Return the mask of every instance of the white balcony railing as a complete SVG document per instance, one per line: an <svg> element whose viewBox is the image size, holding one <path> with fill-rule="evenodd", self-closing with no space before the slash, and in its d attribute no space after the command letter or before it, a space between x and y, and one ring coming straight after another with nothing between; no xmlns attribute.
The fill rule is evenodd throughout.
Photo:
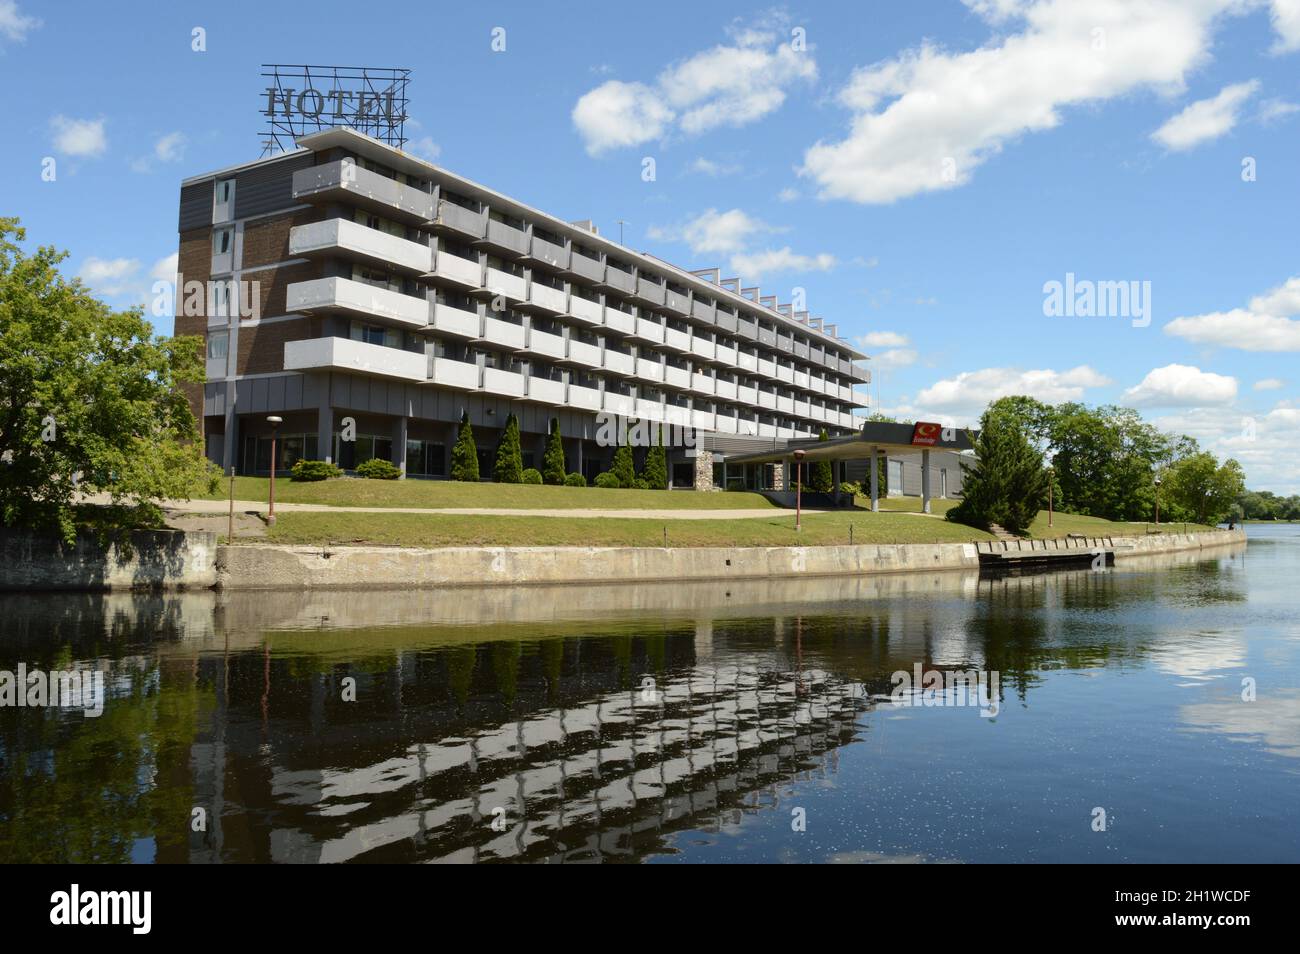
<svg viewBox="0 0 1300 954"><path fill-rule="evenodd" d="M430 310L428 301L350 279L330 277L289 284L286 290L286 312L334 312L374 319L384 323L410 328L426 328L429 322Z"/></svg>
<svg viewBox="0 0 1300 954"><path fill-rule="evenodd" d="M501 369L485 368L483 374L483 390L492 393L512 397L523 397L525 393L525 380L523 374Z"/></svg>
<svg viewBox="0 0 1300 954"><path fill-rule="evenodd" d="M477 390L479 386L479 370L476 364L467 362L458 361L442 357L435 357L433 361L431 383L444 386L470 390Z"/></svg>
<svg viewBox="0 0 1300 954"><path fill-rule="evenodd" d="M348 219L333 218L322 221L295 226L290 230L289 249L292 256L309 256L324 252L360 259L386 267L417 274L430 272L432 256L429 246L393 235Z"/></svg>
<svg viewBox="0 0 1300 954"><path fill-rule="evenodd" d="M442 334L465 339L476 339L480 337L480 319L478 314L440 303L434 303L432 311L431 329Z"/></svg>
<svg viewBox="0 0 1300 954"><path fill-rule="evenodd" d="M484 328L482 339L494 345L506 348L521 349L524 345L524 331L523 326L488 316L484 320Z"/></svg>
<svg viewBox="0 0 1300 954"><path fill-rule="evenodd" d="M444 251L437 254L434 268L432 274L437 278L443 279L461 286L476 288L482 285L482 271L479 263L449 253Z"/></svg>
<svg viewBox="0 0 1300 954"><path fill-rule="evenodd" d="M411 352L339 337L326 337L285 342L284 348L284 370L336 370L399 380L422 382L427 379L427 357L421 352Z"/></svg>
<svg viewBox="0 0 1300 954"><path fill-rule="evenodd" d="M526 297L526 286L523 278L489 266L486 270L486 274L484 286L495 294L500 294L513 301L524 301Z"/></svg>

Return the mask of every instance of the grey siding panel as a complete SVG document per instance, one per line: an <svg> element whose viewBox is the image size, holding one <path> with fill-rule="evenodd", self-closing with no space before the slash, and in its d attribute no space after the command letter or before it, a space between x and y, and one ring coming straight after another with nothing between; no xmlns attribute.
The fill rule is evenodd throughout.
<svg viewBox="0 0 1300 954"><path fill-rule="evenodd" d="M213 189L213 181L208 181L182 187L180 197L178 231L182 233L196 229L209 227L212 223Z"/></svg>
<svg viewBox="0 0 1300 954"><path fill-rule="evenodd" d="M236 178L235 201L235 218L244 218L282 209L294 204L292 192L292 177L294 172L313 165L313 154L289 157L283 161L253 168L238 174ZM209 185L209 202L211 198L211 186Z"/></svg>

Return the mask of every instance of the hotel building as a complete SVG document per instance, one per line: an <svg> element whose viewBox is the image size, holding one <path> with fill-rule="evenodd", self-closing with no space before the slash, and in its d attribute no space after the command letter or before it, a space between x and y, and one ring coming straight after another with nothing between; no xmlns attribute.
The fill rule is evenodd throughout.
<svg viewBox="0 0 1300 954"><path fill-rule="evenodd" d="M702 454L668 451L673 486L708 486L721 478L725 455L778 447L792 439L852 433L868 372L854 363L865 358L819 320L714 269L686 271L602 237L589 225L555 218L351 129L338 127L301 137L296 150L185 180L181 186L177 333L206 336L208 382L194 400L210 460L248 475L270 470L270 415L280 416L278 469L301 457L330 460L349 470L372 455L389 459L410 476L444 477L463 413L473 425L483 477L490 477L500 431L512 411L520 422L525 466L540 467L550 420L559 419L568 469L591 478L609 467L615 449L597 441L598 412L696 429ZM185 284L197 281L212 289L202 315L181 306ZM780 467L739 473L750 487L780 483ZM346 418L355 429L355 441L340 440Z"/></svg>

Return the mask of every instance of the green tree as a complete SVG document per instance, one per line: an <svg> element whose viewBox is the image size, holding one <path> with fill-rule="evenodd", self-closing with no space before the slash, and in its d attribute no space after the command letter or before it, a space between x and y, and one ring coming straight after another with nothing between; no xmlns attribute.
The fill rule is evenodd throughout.
<svg viewBox="0 0 1300 954"><path fill-rule="evenodd" d="M205 377L201 337L155 337L140 308L116 311L94 297L78 279L66 280L57 268L68 254L43 246L28 256L20 245L27 237L15 218L0 218L0 526L57 530L71 540L78 521L77 495L107 493L112 507L99 514L98 524L114 529L157 524L161 519L160 500L186 497L206 484L215 488L216 475L204 456L197 424L185 392L200 388Z"/></svg>
<svg viewBox="0 0 1300 954"><path fill-rule="evenodd" d="M813 462L809 469L807 484L808 489L817 492L828 493L833 490L834 479L831 462L827 460ZM819 434L819 442L829 441L829 433L824 427Z"/></svg>
<svg viewBox="0 0 1300 954"><path fill-rule="evenodd" d="M654 429L654 436L652 446L648 449L643 466L641 477L651 489L667 489L668 478L666 449L663 445L662 425L656 425Z"/></svg>
<svg viewBox="0 0 1300 954"><path fill-rule="evenodd" d="M1162 487L1162 499L1167 499L1177 508L1172 515L1176 520L1180 517L1205 524L1217 524L1230 513L1233 505L1244 491L1244 472L1236 460L1228 459L1221 466L1210 452L1199 452L1182 458L1169 469Z"/></svg>
<svg viewBox="0 0 1300 954"><path fill-rule="evenodd" d="M478 458L471 425L467 411L463 413L456 442L451 453L450 472L452 480L475 482L479 481L480 477Z"/></svg>
<svg viewBox="0 0 1300 954"><path fill-rule="evenodd" d="M963 463L963 500L947 514L948 519L984 529L995 523L1016 534L1024 533L1047 500L1048 477L1041 452L1036 449L1015 415L991 408L982 415L979 433L975 441L976 462L972 467Z"/></svg>
<svg viewBox="0 0 1300 954"><path fill-rule="evenodd" d="M549 485L563 485L567 474L564 451L560 427L558 418L552 418L550 424L550 430L543 461L543 481Z"/></svg>
<svg viewBox="0 0 1300 954"><path fill-rule="evenodd" d="M618 482L619 487L626 488L634 488L636 479L632 452L630 446L624 445L617 446L610 471Z"/></svg>
<svg viewBox="0 0 1300 954"><path fill-rule="evenodd" d="M508 416L498 447L493 476L496 482L517 484L522 482L523 463L519 424L516 416L512 411Z"/></svg>

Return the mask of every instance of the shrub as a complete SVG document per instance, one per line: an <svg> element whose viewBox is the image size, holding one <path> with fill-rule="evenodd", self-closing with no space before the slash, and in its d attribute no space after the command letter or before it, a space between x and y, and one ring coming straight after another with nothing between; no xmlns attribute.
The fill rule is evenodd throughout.
<svg viewBox="0 0 1300 954"><path fill-rule="evenodd" d="M644 478L636 478L633 483L633 489L646 490L651 489L649 484Z"/></svg>
<svg viewBox="0 0 1300 954"><path fill-rule="evenodd" d="M663 438L662 426L655 426L654 444L648 449L644 463L641 477L649 489L667 489L668 477L666 450L662 443Z"/></svg>
<svg viewBox="0 0 1300 954"><path fill-rule="evenodd" d="M595 486L600 488L615 489L621 487L619 480L613 473L608 471L598 474L595 480Z"/></svg>
<svg viewBox="0 0 1300 954"><path fill-rule="evenodd" d="M567 475L564 481L564 486L575 487L587 487L587 483L586 479L582 474L574 472Z"/></svg>
<svg viewBox="0 0 1300 954"><path fill-rule="evenodd" d="M522 471L522 484L541 485L543 482L542 474L535 468L529 468Z"/></svg>
<svg viewBox="0 0 1300 954"><path fill-rule="evenodd" d="M516 416L512 411L509 415L498 446L493 475L495 482L518 484L522 482L522 455L519 424Z"/></svg>
<svg viewBox="0 0 1300 954"><path fill-rule="evenodd" d="M830 461L820 460L811 464L806 471L806 478L805 489L817 492L828 493L832 491L834 481L832 467ZM821 443L830 439L827 431L824 427L820 432L818 439Z"/></svg>
<svg viewBox="0 0 1300 954"><path fill-rule="evenodd" d="M843 481L840 485L841 490L845 493L854 496L860 495L863 491L860 483L852 481Z"/></svg>
<svg viewBox="0 0 1300 954"><path fill-rule="evenodd" d="M308 482L321 481L328 479L341 477L343 472L340 468L327 461L300 459L294 464L289 473L290 481Z"/></svg>
<svg viewBox="0 0 1300 954"><path fill-rule="evenodd" d="M451 452L450 475L453 480L477 482L480 478L476 446L474 442L472 429L467 411L462 416L457 440Z"/></svg>
<svg viewBox="0 0 1300 954"><path fill-rule="evenodd" d="M628 488L633 487L636 481L632 451L629 446L624 445L617 448L614 455L610 473L614 475L618 482L619 487Z"/></svg>
<svg viewBox="0 0 1300 954"><path fill-rule="evenodd" d="M980 429L975 441L976 461L974 465L961 464L964 475L962 502L948 512L946 519L984 529L995 523L1014 534L1021 534L1027 529L1046 500L1049 480L1041 452L1033 445L1017 420L1009 414L988 409L982 417Z"/></svg>
<svg viewBox="0 0 1300 954"><path fill-rule="evenodd" d="M395 480L401 476L401 470L389 461L379 458L370 458L356 467L356 474L362 478L386 480Z"/></svg>
<svg viewBox="0 0 1300 954"><path fill-rule="evenodd" d="M562 485L566 478L565 459L559 423L558 418L552 418L543 464L543 476L546 484L555 485Z"/></svg>

